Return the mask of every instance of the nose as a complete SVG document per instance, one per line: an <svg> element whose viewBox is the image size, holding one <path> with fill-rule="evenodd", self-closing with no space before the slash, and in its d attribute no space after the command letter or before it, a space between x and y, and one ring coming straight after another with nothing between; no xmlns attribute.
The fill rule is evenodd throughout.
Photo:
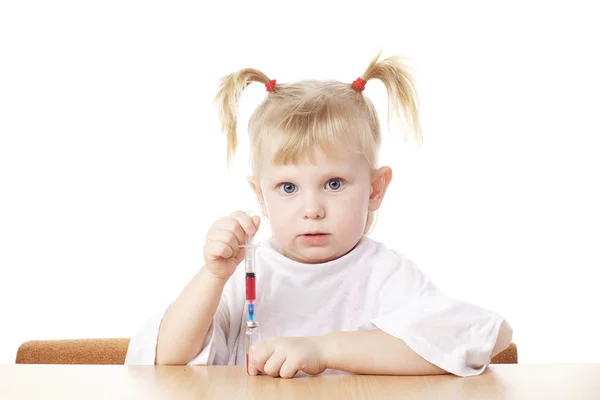
<svg viewBox="0 0 600 400"><path fill-rule="evenodd" d="M321 219L325 217L325 208L319 196L312 194L308 194L310 195L306 196L304 207L304 219Z"/></svg>

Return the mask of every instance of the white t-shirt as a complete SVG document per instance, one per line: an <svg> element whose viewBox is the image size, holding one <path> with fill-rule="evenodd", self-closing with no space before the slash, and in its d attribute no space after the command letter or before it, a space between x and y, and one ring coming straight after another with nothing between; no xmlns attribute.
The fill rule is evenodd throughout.
<svg viewBox="0 0 600 400"><path fill-rule="evenodd" d="M414 263L400 252L391 249L364 235L355 248L343 257L322 264L304 264L284 257L269 240L256 249L256 299L255 319L259 324L261 340L292 336L316 336L335 331L350 331L379 329L402 340L414 351L426 360L455 375L468 376L481 374L489 363L496 343L504 350L512 341L512 330L501 315L471 304L445 296ZM245 273L243 262L226 284L219 305L200 353L190 361L187 365L245 365L245 332L247 317L245 298ZM153 318L131 339L125 364L154 365L158 332L164 312Z"/></svg>

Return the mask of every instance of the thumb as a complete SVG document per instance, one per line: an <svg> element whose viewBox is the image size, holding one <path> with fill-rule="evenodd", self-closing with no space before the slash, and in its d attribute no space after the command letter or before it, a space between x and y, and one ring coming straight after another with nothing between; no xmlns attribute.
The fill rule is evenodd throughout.
<svg viewBox="0 0 600 400"><path fill-rule="evenodd" d="M260 226L261 220L260 216L256 216L258 215L252 217L252 220L257 231L259 231L258 230Z"/></svg>

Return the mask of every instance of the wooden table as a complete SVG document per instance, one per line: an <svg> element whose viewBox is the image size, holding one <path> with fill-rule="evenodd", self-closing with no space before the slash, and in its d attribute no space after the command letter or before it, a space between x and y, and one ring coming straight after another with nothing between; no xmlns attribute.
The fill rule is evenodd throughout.
<svg viewBox="0 0 600 400"><path fill-rule="evenodd" d="M243 367L217 366L213 367L92 365L0 365L0 399L41 399L45 398L76 399L234 399L364 399L487 399L574 399L579 400L600 399L600 364L528 365L500 365L492 365L481 376L462 378L453 376L409 377L343 375L295 378L287 380L265 376L253 377L247 376Z"/></svg>

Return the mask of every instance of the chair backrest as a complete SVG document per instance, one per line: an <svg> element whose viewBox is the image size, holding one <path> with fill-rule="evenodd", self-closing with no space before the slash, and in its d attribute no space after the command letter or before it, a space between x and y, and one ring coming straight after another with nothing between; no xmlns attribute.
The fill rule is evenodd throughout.
<svg viewBox="0 0 600 400"><path fill-rule="evenodd" d="M110 338L108 339L86 339L29 341L22 344L18 349L16 359L16 364L124 364L130 338ZM492 358L491 364L518 364L517 346L512 342L507 348Z"/></svg>
<svg viewBox="0 0 600 400"><path fill-rule="evenodd" d="M22 344L17 351L16 364L124 364L130 338L110 338L108 339L84 339L62 340L43 340L29 341Z"/></svg>
<svg viewBox="0 0 600 400"><path fill-rule="evenodd" d="M507 348L502 351L492 358L491 364L518 364L518 356L517 347L515 343L511 343Z"/></svg>

